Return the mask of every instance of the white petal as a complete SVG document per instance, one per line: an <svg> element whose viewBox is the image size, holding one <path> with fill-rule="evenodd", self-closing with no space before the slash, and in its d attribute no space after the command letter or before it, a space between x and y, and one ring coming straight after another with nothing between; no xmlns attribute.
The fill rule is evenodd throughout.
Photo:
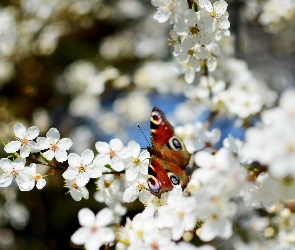
<svg viewBox="0 0 295 250"><path fill-rule="evenodd" d="M86 172L79 172L77 176L76 177L76 182L77 186L81 187L86 185L89 182L90 178L88 173Z"/></svg>
<svg viewBox="0 0 295 250"><path fill-rule="evenodd" d="M20 190L23 191L29 191L33 189L35 185L35 180L33 179L29 179L21 177L22 178L18 177L17 176L16 181L18 185Z"/></svg>
<svg viewBox="0 0 295 250"><path fill-rule="evenodd" d="M97 165L99 166L103 166L110 163L110 158L109 154L106 154L102 153L98 155L97 155L93 162Z"/></svg>
<svg viewBox="0 0 295 250"><path fill-rule="evenodd" d="M213 6L214 6L214 9L218 15L222 15L226 12L228 4L226 2L221 0L222 1L219 1L215 2Z"/></svg>
<svg viewBox="0 0 295 250"><path fill-rule="evenodd" d="M24 158L28 157L30 153L30 147L27 145L25 145L21 147L20 150L20 156Z"/></svg>
<svg viewBox="0 0 295 250"><path fill-rule="evenodd" d="M68 138L64 138L60 140L57 144L59 148L65 150L69 150L70 148L73 144L72 140Z"/></svg>
<svg viewBox="0 0 295 250"><path fill-rule="evenodd" d="M153 18L157 20L159 23L163 23L167 21L170 17L171 13L168 8L160 7L154 15Z"/></svg>
<svg viewBox="0 0 295 250"><path fill-rule="evenodd" d="M88 165L92 162L94 158L94 154L92 150L88 149L84 151L81 155L81 163L84 165Z"/></svg>
<svg viewBox="0 0 295 250"><path fill-rule="evenodd" d="M185 71L185 79L186 83L190 84L193 83L193 82L195 78L195 70L193 68L189 68L189 69Z"/></svg>
<svg viewBox="0 0 295 250"><path fill-rule="evenodd" d="M111 221L113 221L114 218L113 213L109 208L105 208L103 209L96 215L95 224L96 226L100 227L108 225Z"/></svg>
<svg viewBox="0 0 295 250"><path fill-rule="evenodd" d="M116 171L118 171L118 172L123 170L124 168L124 164L122 160L123 159L121 159L118 157L114 157L111 159L111 163L110 164L112 168Z"/></svg>
<svg viewBox="0 0 295 250"><path fill-rule="evenodd" d="M92 227L95 223L95 216L93 212L89 209L88 208L84 208L80 210L78 214L78 217L80 225L84 227Z"/></svg>
<svg viewBox="0 0 295 250"><path fill-rule="evenodd" d="M230 27L230 23L226 17L221 17L217 18L219 28L226 30L227 29Z"/></svg>
<svg viewBox="0 0 295 250"><path fill-rule="evenodd" d="M98 232L94 232L96 233L93 233L88 237L86 242L85 243L84 248L85 246L85 250L99 250L102 245L102 244L98 239L97 234L98 236Z"/></svg>
<svg viewBox="0 0 295 250"><path fill-rule="evenodd" d="M33 153L40 152L40 151L39 147L37 143L33 141L29 141L28 144L28 145L30 148L30 152Z"/></svg>
<svg viewBox="0 0 295 250"><path fill-rule="evenodd" d="M54 157L55 156L55 152L52 150L47 150L47 151L43 153L44 157L48 160L52 160Z"/></svg>
<svg viewBox="0 0 295 250"><path fill-rule="evenodd" d="M125 191L123 195L123 200L126 202L132 202L136 200L138 198L139 192L138 188L134 186L130 186L132 187L128 187Z"/></svg>
<svg viewBox="0 0 295 250"><path fill-rule="evenodd" d="M50 146L50 144L47 138L43 137L39 137L38 139L37 137L37 143L40 150L44 150L49 148Z"/></svg>
<svg viewBox="0 0 295 250"><path fill-rule="evenodd" d="M5 172L11 171L13 168L11 165L12 161L6 158L2 158L0 161L0 168Z"/></svg>
<svg viewBox="0 0 295 250"><path fill-rule="evenodd" d="M89 165L87 168L87 171L89 174L91 178L97 178L101 176L102 174L102 168L96 165L92 164L93 165Z"/></svg>
<svg viewBox="0 0 295 250"><path fill-rule="evenodd" d="M68 162L71 167L76 167L81 165L81 157L75 153L70 153L68 156Z"/></svg>
<svg viewBox="0 0 295 250"><path fill-rule="evenodd" d="M79 228L71 237L71 240L74 244L79 245L83 245L87 240L87 239L91 233L91 229L89 228L81 227L83 228Z"/></svg>
<svg viewBox="0 0 295 250"><path fill-rule="evenodd" d="M52 128L46 133L46 137L49 138L53 138L57 140L57 142L60 138L60 134L59 132L56 128Z"/></svg>
<svg viewBox="0 0 295 250"><path fill-rule="evenodd" d="M211 37L209 33L205 31L200 31L197 36L198 40L197 38L197 42L201 45L209 45L212 41Z"/></svg>
<svg viewBox="0 0 295 250"><path fill-rule="evenodd" d="M43 178L42 178L38 180L36 184L36 186L38 189L42 189L46 184L46 180Z"/></svg>
<svg viewBox="0 0 295 250"><path fill-rule="evenodd" d="M13 179L12 175L11 175L7 173L3 173L0 177L0 187L6 187L10 185Z"/></svg>
<svg viewBox="0 0 295 250"><path fill-rule="evenodd" d="M128 147L131 153L131 156L134 158L139 156L141 148L140 145L133 140L128 143Z"/></svg>
<svg viewBox="0 0 295 250"><path fill-rule="evenodd" d="M54 154L57 161L59 162L63 162L67 160L67 152L65 150L59 149L57 150L56 150L55 154Z"/></svg>
<svg viewBox="0 0 295 250"><path fill-rule="evenodd" d="M95 143L96 150L100 153L109 153L110 151L110 147L108 143L99 141Z"/></svg>
<svg viewBox="0 0 295 250"><path fill-rule="evenodd" d="M25 166L26 162L27 161L23 158L20 157L16 159L12 164L13 167L18 170L23 170Z"/></svg>
<svg viewBox="0 0 295 250"><path fill-rule="evenodd" d="M123 159L127 159L126 158L130 157L130 152L129 148L125 147L122 148L122 149L116 152L117 156Z"/></svg>
<svg viewBox="0 0 295 250"><path fill-rule="evenodd" d="M97 239L100 243L101 242L105 244L106 243L110 243L114 241L115 239L115 235L113 231L109 228L103 227L105 228L100 228L98 233L97 235Z"/></svg>
<svg viewBox="0 0 295 250"><path fill-rule="evenodd" d="M19 150L21 146L21 142L19 141L12 141L8 143L4 148L4 149L7 153L11 153L15 152Z"/></svg>
<svg viewBox="0 0 295 250"><path fill-rule="evenodd" d="M24 137L28 139L28 140L32 140L36 138L39 134L40 131L38 127L37 126L33 126L29 128L28 128L26 132L24 133Z"/></svg>
<svg viewBox="0 0 295 250"><path fill-rule="evenodd" d="M83 198L83 194L76 189L72 189L71 191L70 189L70 193L72 197L75 201L79 201Z"/></svg>
<svg viewBox="0 0 295 250"><path fill-rule="evenodd" d="M128 181L132 181L133 180L137 177L139 170L139 166L132 166L134 165L131 166L127 169L125 175L126 173L126 178Z"/></svg>
<svg viewBox="0 0 295 250"><path fill-rule="evenodd" d="M200 7L205 9L209 12L212 12L213 11L213 7L211 2L208 0L199 0L199 3Z"/></svg>
<svg viewBox="0 0 295 250"><path fill-rule="evenodd" d="M119 139L112 139L110 142L110 148L115 151L121 150L123 146L123 144L121 140Z"/></svg>
<svg viewBox="0 0 295 250"><path fill-rule="evenodd" d="M64 179L73 180L75 179L79 172L79 171L76 167L75 169L70 167L62 174L62 175Z"/></svg>
<svg viewBox="0 0 295 250"><path fill-rule="evenodd" d="M15 124L14 128L14 132L17 138L21 138L22 139L23 137L24 132L25 134L26 128L23 124L19 123Z"/></svg>

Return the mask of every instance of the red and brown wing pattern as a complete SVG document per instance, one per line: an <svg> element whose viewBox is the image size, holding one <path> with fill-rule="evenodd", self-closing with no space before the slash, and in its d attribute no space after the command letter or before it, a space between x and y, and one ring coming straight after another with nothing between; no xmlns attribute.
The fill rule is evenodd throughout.
<svg viewBox="0 0 295 250"><path fill-rule="evenodd" d="M190 160L190 155L186 149L185 146L180 138L174 135L174 127L169 123L164 114L160 109L154 108L151 115L151 137L152 147L147 148L151 155L148 172L148 183L151 193L159 197L164 192L171 190L173 186L179 184L183 187L187 185L188 181L188 177L185 171L184 171Z"/></svg>

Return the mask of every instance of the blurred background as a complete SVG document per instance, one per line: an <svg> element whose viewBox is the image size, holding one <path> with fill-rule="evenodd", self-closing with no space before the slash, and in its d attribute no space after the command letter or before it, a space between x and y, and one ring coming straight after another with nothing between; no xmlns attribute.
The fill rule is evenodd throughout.
<svg viewBox="0 0 295 250"><path fill-rule="evenodd" d="M26 126L36 125L40 128L42 137L52 127L56 127L60 132L62 137L69 137L74 141L71 151L80 154L87 148L94 149L94 143L99 140L108 142L113 138L120 138L125 144L130 140L136 140L144 149L147 143L135 124L140 124L145 135L149 138L149 118L152 108L156 106L163 110L173 125L205 120L210 108L185 95L186 91L197 86L201 77L197 75L192 85L186 84L173 58L171 49L168 45L169 32L173 26L166 23L160 24L152 17L156 10L148 0L11 0L0 0L0 141L6 143L14 138L13 125L20 121ZM295 59L294 54L295 35L294 28L295 10L293 1L239 0L228 0L228 7L231 37L222 39L221 46L223 54L218 60L217 73L227 68L229 59L234 57L250 71L258 82L262 82L275 93L281 93L284 89L294 86ZM57 175L48 179L45 189L21 193L15 185L0 191L0 249L74 249L70 242L70 237L78 227L77 212L83 207L88 207L96 212L103 206L94 200L95 184L91 182L88 186L90 194L89 200L75 202L70 195L64 195L68 190L63 187L63 179ZM235 131L227 131L229 127L236 130L236 135L242 137L244 132L237 128L233 128L233 117L224 117L213 124L225 131L226 135ZM129 207L129 217L134 212L144 208L136 203ZM1 157L8 156L1 147Z"/></svg>

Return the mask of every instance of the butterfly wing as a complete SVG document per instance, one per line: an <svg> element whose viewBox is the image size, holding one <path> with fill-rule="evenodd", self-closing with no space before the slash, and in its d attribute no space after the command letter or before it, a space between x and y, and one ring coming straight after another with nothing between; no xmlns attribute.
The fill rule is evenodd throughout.
<svg viewBox="0 0 295 250"><path fill-rule="evenodd" d="M151 115L151 137L152 147L147 148L151 155L151 158L148 171L148 182L151 192L160 198L161 193L166 192L172 189L174 184L175 185L181 184L182 187L186 186L188 182L188 177L184 170L188 164L190 159L190 155L186 149L184 144L180 138L174 135L174 127L169 123L164 114L160 109L154 108Z"/></svg>

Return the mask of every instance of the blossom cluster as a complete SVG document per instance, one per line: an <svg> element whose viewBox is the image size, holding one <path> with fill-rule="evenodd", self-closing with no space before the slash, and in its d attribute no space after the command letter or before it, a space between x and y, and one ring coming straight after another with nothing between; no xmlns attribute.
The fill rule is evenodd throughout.
<svg viewBox="0 0 295 250"><path fill-rule="evenodd" d="M171 0L167 1L159 1L155 0L151 3L159 8L153 17L161 23L170 19L170 23L174 25L173 30L170 31L170 45L173 46L173 54L180 63L182 70L185 74L185 81L188 83L192 83L195 78L195 72L205 68L209 71L214 71L217 64L217 58L220 53L219 48L216 42L220 40L222 36L229 36L230 34L229 30L230 24L228 20L227 3L222 0L218 1L213 4L208 0L201 0L197 3L193 3L193 9L188 9L188 4L186 0L178 1ZM194 8L199 8L196 12Z"/></svg>

